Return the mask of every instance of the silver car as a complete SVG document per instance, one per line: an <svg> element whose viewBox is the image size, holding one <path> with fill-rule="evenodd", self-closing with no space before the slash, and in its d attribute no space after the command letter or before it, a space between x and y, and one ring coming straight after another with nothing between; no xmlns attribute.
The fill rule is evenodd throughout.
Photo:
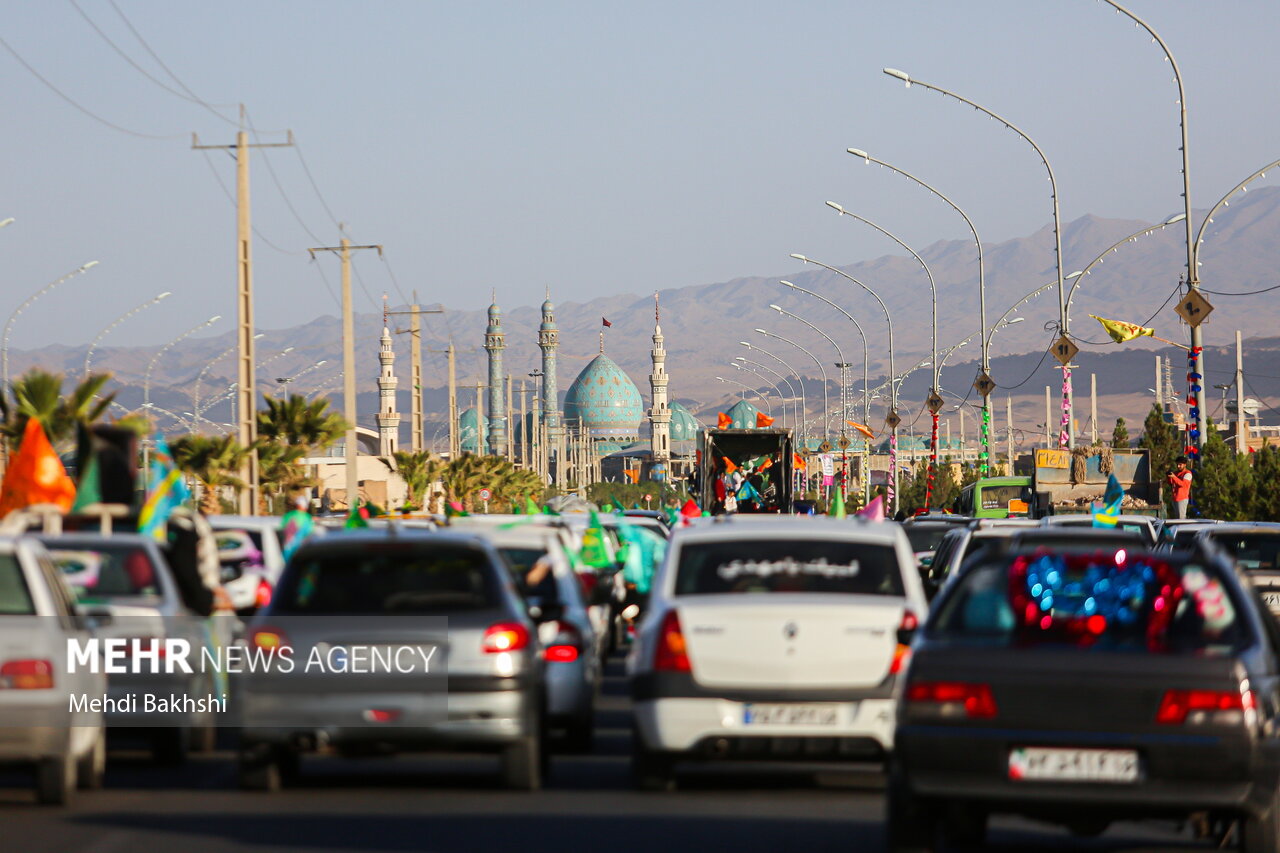
<svg viewBox="0 0 1280 853"><path fill-rule="evenodd" d="M161 648L167 639L184 640L195 651L226 642L206 627L206 621L186 606L165 557L154 539L137 534L110 534L69 533L59 536L41 536L61 574L76 596L78 610L96 625L96 634L103 639L139 639ZM214 711L163 713L146 711L134 700L135 711L109 710L106 719L108 727L128 728L145 734L156 762L169 765L182 764L190 750L209 750L216 734ZM227 690L215 672L201 672L198 666L191 672L143 671L112 675L107 692L113 699L151 695L156 696L221 697Z"/></svg>
<svg viewBox="0 0 1280 853"><path fill-rule="evenodd" d="M276 790L297 776L302 754L384 755L412 751L474 751L500 754L503 780L509 788L529 790L540 788L544 767L545 683L541 644L506 565L492 544L473 534L403 530L393 523L382 529L338 533L305 542L293 556L270 604L256 615L246 634L252 652L297 664L262 668L242 676L236 687L243 704L239 779L243 788ZM388 667L367 664L386 659ZM399 669L402 655L411 666ZM363 661L357 670L346 664Z"/></svg>
<svg viewBox="0 0 1280 853"><path fill-rule="evenodd" d="M100 788L105 766L105 733L101 711L72 711L73 701L100 699L107 693L105 676L79 667L73 673L65 663L68 640L89 641L90 635L47 552L37 541L24 537L0 537L0 766L22 765L35 767L35 792L40 803L65 804L76 788Z"/></svg>

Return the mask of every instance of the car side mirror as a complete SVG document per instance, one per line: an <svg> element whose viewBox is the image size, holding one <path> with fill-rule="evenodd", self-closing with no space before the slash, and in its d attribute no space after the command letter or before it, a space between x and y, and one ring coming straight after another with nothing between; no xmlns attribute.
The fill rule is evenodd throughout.
<svg viewBox="0 0 1280 853"><path fill-rule="evenodd" d="M83 616L83 620L86 628L93 630L112 625L115 620L111 611L106 609L93 609L85 612Z"/></svg>

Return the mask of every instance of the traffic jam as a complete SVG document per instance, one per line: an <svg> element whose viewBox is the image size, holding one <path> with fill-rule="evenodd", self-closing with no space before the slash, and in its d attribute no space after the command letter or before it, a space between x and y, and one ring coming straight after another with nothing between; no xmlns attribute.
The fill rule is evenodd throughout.
<svg viewBox="0 0 1280 853"><path fill-rule="evenodd" d="M972 517L938 511L905 519L753 514L626 510L569 499L535 514L309 519L305 526L262 517L210 517L175 509L159 539L117 514L10 513L0 542L0 754L7 786L29 785L31 808L93 802L120 750L143 750L157 767L181 767L203 753L234 753L234 786L253 796L295 788L325 759L359 757L367 770L408 753L496 757L494 787L529 792L556 788L558 762L596 750L598 705L610 671L623 679L629 710L629 783L637 791L678 799L692 777L699 792L740 765L760 769L767 789L770 767L856 767L883 780L882 834L889 851L981 848L994 824L1010 818L1058 828L1084 844L1120 823L1164 822L1190 843L1260 852L1280 849L1280 625L1280 525L1126 517L1099 527L1088 516Z"/></svg>

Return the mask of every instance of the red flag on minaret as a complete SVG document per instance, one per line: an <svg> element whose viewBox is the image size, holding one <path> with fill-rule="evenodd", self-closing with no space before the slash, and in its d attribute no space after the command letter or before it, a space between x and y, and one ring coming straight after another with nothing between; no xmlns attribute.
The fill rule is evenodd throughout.
<svg viewBox="0 0 1280 853"><path fill-rule="evenodd" d="M603 317L602 318L602 323L603 327L611 327L612 323Z"/></svg>

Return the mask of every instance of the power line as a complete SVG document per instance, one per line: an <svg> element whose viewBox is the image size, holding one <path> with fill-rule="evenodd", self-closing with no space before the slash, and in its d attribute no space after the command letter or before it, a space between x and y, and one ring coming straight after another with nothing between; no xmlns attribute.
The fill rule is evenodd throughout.
<svg viewBox="0 0 1280 853"><path fill-rule="evenodd" d="M1017 384L1006 386L996 383L996 387L1005 390L1013 390L1020 387L1030 381L1044 362L1057 339L1048 345L1045 350L1036 366L1027 377Z"/></svg>
<svg viewBox="0 0 1280 853"><path fill-rule="evenodd" d="M315 232L311 230L301 216L283 187L265 149L261 153L269 174L283 201L299 225L315 243L324 242ZM259 134L247 109L244 112L246 121L255 139L260 141Z"/></svg>
<svg viewBox="0 0 1280 853"><path fill-rule="evenodd" d="M202 150L201 152L219 186L230 203L234 207L236 202L234 197L218 172L207 151ZM254 234L267 246L284 255L296 256L302 254L301 252L293 252L282 248L265 237L255 224L252 228Z"/></svg>
<svg viewBox="0 0 1280 853"><path fill-rule="evenodd" d="M1201 292L1222 296L1232 297L1233 296L1248 296L1261 294L1280 289L1280 285L1277 285L1258 290L1245 292L1227 292L1211 290L1201 287Z"/></svg>
<svg viewBox="0 0 1280 853"><path fill-rule="evenodd" d="M294 149L302 166L304 172L322 206L335 226L341 228L341 224L336 218L320 190L316 181L303 156L301 146L295 143Z"/></svg>
<svg viewBox="0 0 1280 853"><path fill-rule="evenodd" d="M0 45L7 51L33 76L56 95L79 112L99 123L119 132L139 138L154 140L165 140L182 138L183 134L163 135L149 134L136 131L113 122L95 113L74 100L41 74L31 65L4 39L0 37Z"/></svg>

